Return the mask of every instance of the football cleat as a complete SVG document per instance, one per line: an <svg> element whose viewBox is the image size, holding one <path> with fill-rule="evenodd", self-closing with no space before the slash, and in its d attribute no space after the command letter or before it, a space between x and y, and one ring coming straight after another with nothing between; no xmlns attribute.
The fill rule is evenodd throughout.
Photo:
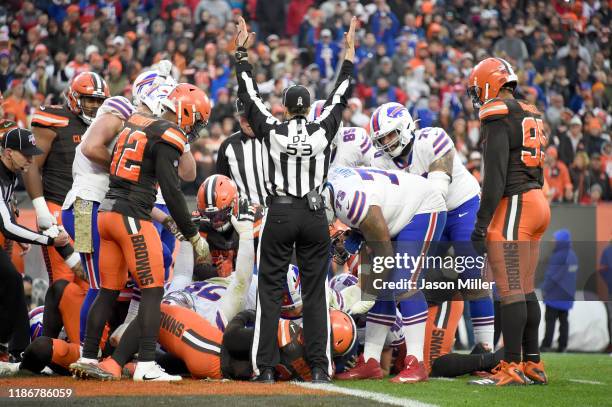
<svg viewBox="0 0 612 407"><path fill-rule="evenodd" d="M350 380L373 379L383 379L383 372L380 366L379 362L372 358L368 359L368 361L364 363L364 357L362 353L359 357L355 366L352 368L346 371L336 375L335 378L339 380Z"/></svg>
<svg viewBox="0 0 612 407"><path fill-rule="evenodd" d="M547 376L544 370L544 365L543 360L537 363L529 361L527 362L523 362L523 371L526 377L531 380L531 384L547 384L548 382Z"/></svg>
<svg viewBox="0 0 612 407"><path fill-rule="evenodd" d="M69 367L70 372L78 379L90 379L104 381L120 380L121 376L121 369L117 363L110 357L101 362L98 362L92 359L81 358L76 362L71 364Z"/></svg>
<svg viewBox="0 0 612 407"><path fill-rule="evenodd" d="M468 384L475 385L494 385L498 386L515 385L524 385L528 384L529 378L528 380L522 370L522 366L517 363L509 363L501 360L500 364L493 369L493 374L486 378L479 379L468 382Z"/></svg>
<svg viewBox="0 0 612 407"><path fill-rule="evenodd" d="M147 362L137 362L135 370L133 376L133 381L179 381L183 378L179 375L170 375L154 361L149 361Z"/></svg>
<svg viewBox="0 0 612 407"><path fill-rule="evenodd" d="M405 366L403 370L390 381L394 383L414 383L428 380L428 374L423 362L419 362L416 357L412 355L408 355L405 359Z"/></svg>

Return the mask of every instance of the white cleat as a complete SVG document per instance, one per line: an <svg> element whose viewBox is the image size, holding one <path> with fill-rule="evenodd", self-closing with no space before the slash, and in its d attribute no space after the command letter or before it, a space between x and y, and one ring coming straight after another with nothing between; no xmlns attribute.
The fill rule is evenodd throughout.
<svg viewBox="0 0 612 407"><path fill-rule="evenodd" d="M80 357L77 361L69 365L69 370L73 377L79 379L83 379L87 378L87 371L93 368L97 367L98 363L99 363L97 359L92 359L88 358Z"/></svg>
<svg viewBox="0 0 612 407"><path fill-rule="evenodd" d="M133 377L133 381L178 381L182 380L182 377L178 375L170 375L154 361L147 362L137 362Z"/></svg>
<svg viewBox="0 0 612 407"><path fill-rule="evenodd" d="M16 375L19 371L19 369L20 363L2 362L0 362L0 377L8 377Z"/></svg>

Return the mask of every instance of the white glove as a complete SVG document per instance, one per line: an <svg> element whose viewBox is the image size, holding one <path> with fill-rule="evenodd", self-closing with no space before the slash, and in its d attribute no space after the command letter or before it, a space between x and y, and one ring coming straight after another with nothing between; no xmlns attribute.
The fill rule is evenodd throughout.
<svg viewBox="0 0 612 407"><path fill-rule="evenodd" d="M55 224L53 224L43 230L42 234L52 238L54 239L58 237L60 233L60 228Z"/></svg>
<svg viewBox="0 0 612 407"><path fill-rule="evenodd" d="M254 235L253 228L253 224L255 216L255 208L251 205L247 199L242 199L239 201L238 216L231 216L231 222L234 228L239 235L240 240L252 240Z"/></svg>
<svg viewBox="0 0 612 407"><path fill-rule="evenodd" d="M38 226L40 230L44 230L49 229L52 225L57 225L57 221L53 215L50 212L46 203L45 199L41 196L32 200L33 205L36 213L37 221Z"/></svg>
<svg viewBox="0 0 612 407"><path fill-rule="evenodd" d="M189 240L193 247L195 254L195 260L196 264L207 263L211 263L212 259L210 253L209 246L205 239L198 233L189 239Z"/></svg>
<svg viewBox="0 0 612 407"><path fill-rule="evenodd" d="M352 305L349 313L352 314L364 314L368 312L374 305L375 301L360 301Z"/></svg>

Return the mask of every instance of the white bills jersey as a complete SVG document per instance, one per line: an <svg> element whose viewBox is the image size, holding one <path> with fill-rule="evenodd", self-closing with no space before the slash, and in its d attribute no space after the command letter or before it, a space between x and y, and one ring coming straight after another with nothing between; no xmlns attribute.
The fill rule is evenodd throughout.
<svg viewBox="0 0 612 407"><path fill-rule="evenodd" d="M79 144L76 148L72 169L73 181L72 188L68 193L63 204L62 209L69 209L77 197L90 201L101 202L107 192L109 185L109 176L108 169L93 162L86 157L82 152L81 148L82 144ZM134 113L135 107L131 104L127 98L120 96L115 96L105 100L97 112L97 117L103 114L108 113L116 116L125 121ZM118 135L107 145L107 149L111 155ZM81 140L86 139L90 131L86 131Z"/></svg>
<svg viewBox="0 0 612 407"><path fill-rule="evenodd" d="M436 127L431 127L417 130L415 135L412 149L408 157L400 157L392 158L380 151L376 151L372 166L387 170L402 170L414 174L426 177L432 163L454 148L454 143L443 129ZM452 181L449 186L446 201L447 207L450 212L480 193L480 187L475 177L468 172L457 154L455 153L452 172Z"/></svg>
<svg viewBox="0 0 612 407"><path fill-rule="evenodd" d="M357 229L367 214L370 206L375 205L380 207L392 238L396 236L412 219L417 214L446 211L446 206L442 196L426 178L401 171L386 171L374 168L357 168L335 167L330 169L327 182L332 186L333 202L335 214L345 225Z"/></svg>
<svg viewBox="0 0 612 407"><path fill-rule="evenodd" d="M185 287L182 291L190 294L192 298L195 312L201 316L214 326L218 327L223 332L227 323L220 307L220 300L225 294L227 290L227 282L216 278L203 281L195 282Z"/></svg>
<svg viewBox="0 0 612 407"><path fill-rule="evenodd" d="M351 167L363 167L371 166L376 151L367 133L363 128L355 127L344 127L337 133L335 141L336 148L332 155L332 166Z"/></svg>

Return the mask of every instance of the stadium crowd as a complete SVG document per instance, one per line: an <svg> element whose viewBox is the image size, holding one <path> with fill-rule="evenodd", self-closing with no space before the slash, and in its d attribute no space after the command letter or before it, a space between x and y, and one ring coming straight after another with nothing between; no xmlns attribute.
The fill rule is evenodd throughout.
<svg viewBox="0 0 612 407"><path fill-rule="evenodd" d="M586 204L612 200L612 144L609 136L612 123L612 71L610 67L610 1L593 0L578 1L482 0L378 0L370 1L258 0L96 0L6 1L0 8L0 90L4 96L3 115L28 128L31 114L42 104L62 103L62 93L73 76L89 69L105 77L112 95L132 96L130 86L138 73L162 59L173 60L177 81L195 83L215 101L206 136L192 146L199 170L195 182L182 185L186 193L194 194L201 181L214 172L216 153L223 140L239 127L233 107L237 92L231 56L236 15L244 15L258 35L256 51L250 54L261 94L274 113L282 115L281 92L291 82L307 86L316 100L324 97L333 85L341 54L342 36L354 14L361 20L356 47L357 86L344 117L344 125L367 127L371 110L384 102L405 103L420 127L441 126L451 135L462 160L477 177L480 165L478 116L466 94L467 77L475 63L490 55L502 56L518 70L518 96L537 105L544 114L549 143L545 173L550 201Z"/></svg>

